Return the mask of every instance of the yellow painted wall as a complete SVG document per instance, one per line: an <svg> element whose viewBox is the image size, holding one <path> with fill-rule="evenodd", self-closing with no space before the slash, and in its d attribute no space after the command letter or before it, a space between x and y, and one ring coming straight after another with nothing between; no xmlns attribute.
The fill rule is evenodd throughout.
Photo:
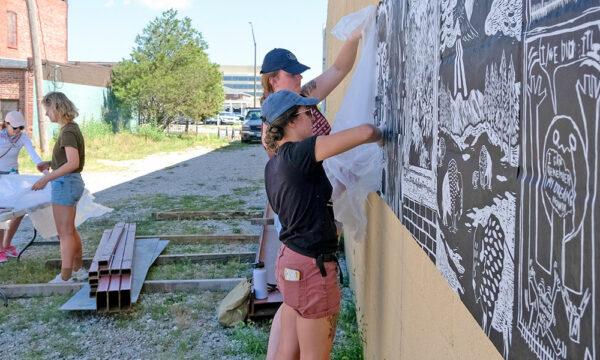
<svg viewBox="0 0 600 360"><path fill-rule="evenodd" d="M359 319L365 338L365 357L371 359L502 359L500 354L456 294L452 291L435 266L401 223L386 203L377 194L371 194L365 205L369 220L366 240L359 244L350 239L346 239L346 255L353 288L355 292ZM330 67L343 43L328 33L341 17L371 4L377 5L379 1L367 0L329 0L328 9L326 48L326 64ZM338 110L351 77L351 75L327 98L326 115L331 122Z"/></svg>

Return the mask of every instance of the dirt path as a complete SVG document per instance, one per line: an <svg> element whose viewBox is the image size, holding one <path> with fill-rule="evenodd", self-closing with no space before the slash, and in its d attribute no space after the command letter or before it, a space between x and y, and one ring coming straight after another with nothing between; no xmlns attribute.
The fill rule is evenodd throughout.
<svg viewBox="0 0 600 360"><path fill-rule="evenodd" d="M183 152L163 153L155 154L139 160L115 161L105 161L109 165L122 169L118 171L102 172L83 172L83 177L86 187L96 198L96 202L108 206L121 205L120 201L151 194L169 196L210 196L214 197L227 194L232 194L234 190L262 183L267 156L260 145L250 145L240 149L230 150L226 148L214 151L199 147ZM26 217L13 241L14 246L21 247L31 236L32 228L29 220ZM264 207L266 198L263 191L254 191L246 196L246 207Z"/></svg>

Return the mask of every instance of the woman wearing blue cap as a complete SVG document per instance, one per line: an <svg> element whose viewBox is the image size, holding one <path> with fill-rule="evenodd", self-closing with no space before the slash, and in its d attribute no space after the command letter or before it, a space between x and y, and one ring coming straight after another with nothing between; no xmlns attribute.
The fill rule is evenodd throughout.
<svg viewBox="0 0 600 360"><path fill-rule="evenodd" d="M302 75L309 67L300 63L291 51L280 48L275 48L266 54L260 72L262 74L261 83L264 91L263 100L271 94L277 91L287 89L308 97L314 97L322 100L331 93L351 70L355 60L360 39L362 38L362 27L358 27L347 39L332 66L316 78L301 86ZM314 104L310 107L313 114L313 133L318 134L329 134L331 128L323 115L318 110Z"/></svg>
<svg viewBox="0 0 600 360"><path fill-rule="evenodd" d="M280 90L290 90L303 96L315 97L322 101L343 79L351 70L355 61L358 47L362 34L362 27L358 27L346 40L333 65L316 78L301 86L302 76L301 74L310 68L300 63L292 52L286 49L276 48L266 54L260 72L262 74L261 83L264 91L261 103L271 94ZM312 117L312 129L314 135L328 135L331 130L330 125L315 104L309 106ZM274 317L267 356L267 360L274 359L273 355L277 350L277 346L279 342L277 329L280 322L281 310L279 310ZM266 127L263 125L263 144L271 157L273 154L264 143ZM276 219L278 214L274 214Z"/></svg>
<svg viewBox="0 0 600 360"><path fill-rule="evenodd" d="M382 141L382 132L374 126L366 124L330 135L313 135L311 106L315 105L320 99L303 97L291 90L281 90L270 95L261 106L266 128L265 145L274 155L265 166L265 186L269 202L279 217L282 227L280 238L283 244L278 254L275 269L276 280L284 301L280 309L280 331L276 354L270 352L269 356L278 359L328 359L332 347L340 305L340 289L336 279L339 271L335 254L338 246L336 229L331 201L332 189L322 165L323 160L349 150L364 143Z"/></svg>

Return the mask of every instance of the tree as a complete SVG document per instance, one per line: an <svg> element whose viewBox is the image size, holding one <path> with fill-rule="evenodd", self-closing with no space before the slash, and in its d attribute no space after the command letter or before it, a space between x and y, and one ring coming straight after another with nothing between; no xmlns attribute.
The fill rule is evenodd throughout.
<svg viewBox="0 0 600 360"><path fill-rule="evenodd" d="M130 59L119 62L114 68L111 86L117 98L124 106L124 111L131 116L137 116L140 124L147 123L163 127L183 116L189 119L202 119L218 113L225 98L222 82L222 76L216 64L210 62L206 53L207 45L199 32L192 27L190 18L177 19L177 11L170 9L151 21L136 38Z"/></svg>

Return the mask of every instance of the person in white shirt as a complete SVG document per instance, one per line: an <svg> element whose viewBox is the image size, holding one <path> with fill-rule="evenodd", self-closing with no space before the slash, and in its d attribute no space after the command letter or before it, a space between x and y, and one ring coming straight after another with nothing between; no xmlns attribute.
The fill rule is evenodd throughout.
<svg viewBox="0 0 600 360"><path fill-rule="evenodd" d="M6 115L0 131L0 176L12 174L18 174L18 156L21 148L25 147L31 158L36 165L43 161L36 152L30 139L24 131L26 124L24 117L19 111L11 111ZM11 241L19 226L23 217L19 217L10 222L6 231L0 229L0 238L1 242L0 253L0 262L5 262L7 257L17 257L18 253L15 247L11 245Z"/></svg>

